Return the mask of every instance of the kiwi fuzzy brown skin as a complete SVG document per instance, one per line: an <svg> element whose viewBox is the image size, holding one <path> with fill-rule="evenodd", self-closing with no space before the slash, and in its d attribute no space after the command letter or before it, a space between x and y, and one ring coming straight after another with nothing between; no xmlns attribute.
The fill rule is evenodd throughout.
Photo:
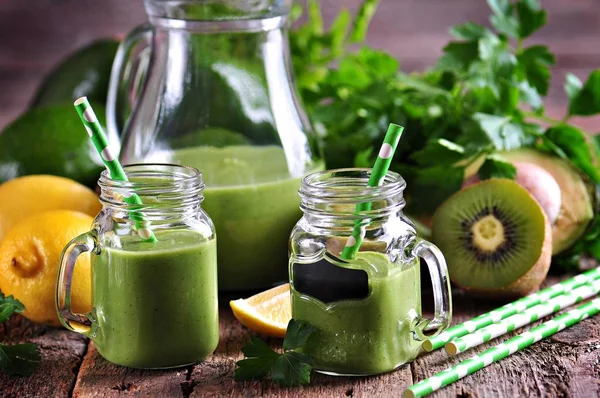
<svg viewBox="0 0 600 398"><path fill-rule="evenodd" d="M552 253L552 227L547 217L544 212L545 226L545 231L544 242L541 251L540 257L530 270L513 283L505 287L496 289L486 289L468 288L461 286L451 279L453 284L472 295L479 297L493 299L516 299L527 295L539 290L545 279L550 268Z"/></svg>

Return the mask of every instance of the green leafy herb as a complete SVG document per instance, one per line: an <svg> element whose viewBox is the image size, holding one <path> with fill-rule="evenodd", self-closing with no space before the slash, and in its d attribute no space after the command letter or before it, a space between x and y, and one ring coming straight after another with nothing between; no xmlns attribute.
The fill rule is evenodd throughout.
<svg viewBox="0 0 600 398"><path fill-rule="evenodd" d="M567 92L570 98L569 111L569 115L579 115L588 116L600 113L600 70L596 70L591 73L583 86L581 86L581 83L576 81L573 75L570 75L567 81Z"/></svg>
<svg viewBox="0 0 600 398"><path fill-rule="evenodd" d="M12 295L7 297L1 290L0 293L0 322L4 322L14 313L22 313L25 308L23 304L16 299Z"/></svg>
<svg viewBox="0 0 600 398"><path fill-rule="evenodd" d="M470 21L453 27L449 31L453 38L443 49L443 54L433 69L409 74L400 71L400 61L383 51L369 48L363 42L368 23L373 15L377 1L365 1L355 16L343 9L328 30L323 24L317 0L308 2L307 21L291 32L290 43L299 90L314 127L323 143L327 167L371 166L389 122L405 125L403 140L390 168L406 178L407 212L412 215L429 217L446 198L461 188L467 166L485 155L480 177L514 177L515 170L499 156L501 152L523 148L534 148L566 159L591 181L598 185L600 146L580 129L568 123L572 115L586 116L600 113L600 69L593 71L584 83L571 73L566 75L565 88L570 100L568 112L562 120L555 120L544 114L544 98L548 92L555 55L544 45L526 45L525 41L545 25L548 16L538 0L489 0L491 29ZM584 237L567 253L556 260L591 255L600 260L599 250L592 237L600 235L600 222L594 222ZM301 14L302 6L295 4L296 16Z"/></svg>
<svg viewBox="0 0 600 398"><path fill-rule="evenodd" d="M283 354L275 351L259 338L254 337L241 349L247 359L238 361L234 379L241 381L263 378L269 376L275 383L285 386L291 386L307 384L310 382L311 364L311 358L302 352L294 351L303 348L316 329L305 322L292 319L288 325L285 338L283 342Z"/></svg>
<svg viewBox="0 0 600 398"><path fill-rule="evenodd" d="M40 354L37 345L30 343L23 344L9 345L0 344L0 367L6 374L11 375L29 376L37 369L41 360Z"/></svg>
<svg viewBox="0 0 600 398"><path fill-rule="evenodd" d="M526 38L546 24L547 12L542 10L538 0L520 0L516 5L518 19L519 33L519 38Z"/></svg>
<svg viewBox="0 0 600 398"><path fill-rule="evenodd" d="M516 169L514 165L504 159L500 156L496 154L492 154L487 156L484 162L477 173L482 180L492 178L503 178L514 179L516 176Z"/></svg>
<svg viewBox="0 0 600 398"><path fill-rule="evenodd" d="M10 375L30 376L37 368L41 360L39 350L35 344L27 343L23 344L9 345L0 344L0 370ZM6 321L12 314L24 312L25 306L12 296L6 296L0 290L0 322Z"/></svg>

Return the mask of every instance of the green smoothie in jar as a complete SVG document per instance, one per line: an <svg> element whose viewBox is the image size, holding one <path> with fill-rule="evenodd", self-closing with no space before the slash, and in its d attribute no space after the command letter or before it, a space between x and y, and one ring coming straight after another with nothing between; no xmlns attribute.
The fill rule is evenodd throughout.
<svg viewBox="0 0 600 398"><path fill-rule="evenodd" d="M145 242L136 237L121 239L121 248L103 248L99 255L92 256L92 305L98 328L95 344L101 355L109 361L122 365L137 368L163 368L193 363L213 352L218 344L219 330L217 298L216 247L215 239L205 240L194 231L174 231L156 233L158 243Z"/></svg>
<svg viewBox="0 0 600 398"><path fill-rule="evenodd" d="M292 287L292 311L294 319L306 321L318 329L303 350L313 358L315 368L321 371L352 375L366 375L386 372L412 360L418 353L421 343L412 332L421 315L420 275L418 261L406 268L391 263L384 254L371 252L361 252L345 267L367 271L369 295L365 298L336 301L331 303L324 303L315 298L297 291ZM298 269L303 265L297 265Z"/></svg>

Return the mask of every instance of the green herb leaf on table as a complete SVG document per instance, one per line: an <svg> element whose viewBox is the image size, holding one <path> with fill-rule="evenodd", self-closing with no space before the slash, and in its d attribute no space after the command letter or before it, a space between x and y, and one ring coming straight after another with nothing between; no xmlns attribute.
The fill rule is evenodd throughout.
<svg viewBox="0 0 600 398"><path fill-rule="evenodd" d="M305 346L311 336L317 329L305 322L292 319L288 325L285 338L283 342L283 353L278 353L257 337L253 337L242 349L246 359L238 361L234 380L243 381L263 378L269 375L275 383L285 386L292 386L310 383L310 376L312 361L308 355L293 350L300 349Z"/></svg>
<svg viewBox="0 0 600 398"><path fill-rule="evenodd" d="M272 350L267 344L257 337L253 337L242 349L243 354L248 358L237 362L238 367L235 372L235 380L248 380L261 378L267 375L271 370L275 362L279 356L279 354Z"/></svg>
<svg viewBox="0 0 600 398"><path fill-rule="evenodd" d="M296 349L301 348L306 344L308 340L311 336L316 330L313 326L305 322L291 319L288 325L285 338L283 342L283 347L284 351L288 351Z"/></svg>
<svg viewBox="0 0 600 398"><path fill-rule="evenodd" d="M27 343L11 345L0 344L0 370L9 375L13 375L28 376L36 370L41 360L39 350L35 344ZM25 308L23 304L12 296L6 296L0 290L0 322L4 322L12 315L16 313L22 313Z"/></svg>
<svg viewBox="0 0 600 398"><path fill-rule="evenodd" d="M312 367L310 357L307 355L302 353L290 351L277 358L271 372L271 379L278 384L284 386L293 386L307 384L310 382L310 375Z"/></svg>
<svg viewBox="0 0 600 398"><path fill-rule="evenodd" d="M41 360L40 352L35 344L29 343L24 344L8 345L0 344L0 369L9 375L13 375L28 376L35 372Z"/></svg>
<svg viewBox="0 0 600 398"><path fill-rule="evenodd" d="M5 296L1 290L0 292L0 322L4 322L14 313L22 313L25 308L23 304L12 296Z"/></svg>

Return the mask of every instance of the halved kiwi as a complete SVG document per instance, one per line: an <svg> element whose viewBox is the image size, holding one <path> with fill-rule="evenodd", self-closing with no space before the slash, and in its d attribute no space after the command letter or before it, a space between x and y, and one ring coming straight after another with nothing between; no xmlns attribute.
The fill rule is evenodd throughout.
<svg viewBox="0 0 600 398"><path fill-rule="evenodd" d="M548 220L540 206L527 191L513 180L505 179L489 179L459 191L451 197L438 208L433 217L433 235L434 241L442 251L446 259L451 280L457 285L467 290L483 293L489 296L513 297L525 295L539 288L546 276L550 265L552 246L552 230Z"/></svg>

